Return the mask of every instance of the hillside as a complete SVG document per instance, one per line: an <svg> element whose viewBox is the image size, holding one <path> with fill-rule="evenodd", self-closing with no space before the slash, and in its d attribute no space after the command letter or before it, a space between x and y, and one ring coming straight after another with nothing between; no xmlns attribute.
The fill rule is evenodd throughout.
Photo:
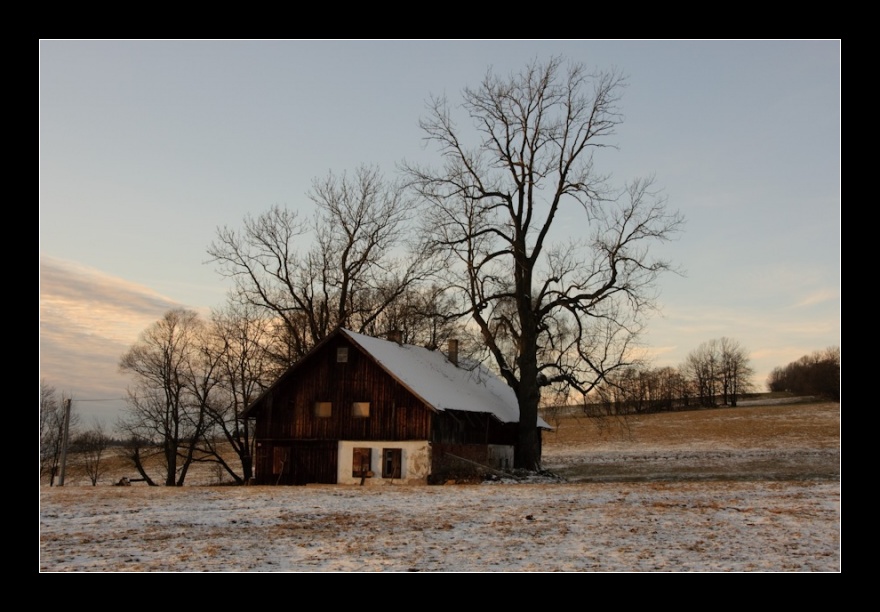
<svg viewBox="0 0 880 612"><path fill-rule="evenodd" d="M599 420L570 415L552 422L556 429L544 435L544 467L569 481L729 479L733 480L840 479L840 404L831 402L775 405L763 405L632 416L622 419Z"/></svg>

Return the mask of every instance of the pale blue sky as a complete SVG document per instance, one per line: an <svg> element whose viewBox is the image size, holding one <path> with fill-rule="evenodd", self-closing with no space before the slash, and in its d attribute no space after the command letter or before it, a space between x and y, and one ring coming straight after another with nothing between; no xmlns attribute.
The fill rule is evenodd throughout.
<svg viewBox="0 0 880 612"><path fill-rule="evenodd" d="M219 226L240 227L245 214L258 214L277 204L309 212L307 193L313 179L372 163L391 176L402 159L436 163L436 153L423 149L418 122L430 94L446 94L455 102L462 87L477 85L490 66L501 75L520 69L531 60L559 55L602 69L616 68L629 77L622 103L625 120L615 139L620 149L603 151L597 166L622 180L651 174L688 222L680 239L661 250L688 272L684 277L669 276L661 282L663 316L652 321L647 338L657 365L677 365L703 341L728 335L749 349L761 388L770 369L840 342L840 41L820 41L40 41L40 374L59 389L72 393L81 413L114 422L128 381L115 370L119 358L141 330L175 304L206 311L222 305L228 286L207 261L206 250ZM573 216L565 225L577 231L579 221Z"/></svg>

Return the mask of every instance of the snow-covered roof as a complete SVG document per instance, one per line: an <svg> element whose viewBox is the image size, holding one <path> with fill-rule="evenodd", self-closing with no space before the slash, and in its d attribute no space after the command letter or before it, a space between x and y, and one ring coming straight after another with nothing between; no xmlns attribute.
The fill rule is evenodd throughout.
<svg viewBox="0 0 880 612"><path fill-rule="evenodd" d="M401 344L356 333L342 328L340 332L367 353L387 372L427 404L439 411L452 410L472 412L489 413L505 423L519 422L518 402L513 391L506 383L480 363L462 360L455 366L444 353L416 346ZM549 425L539 416L537 426L550 429Z"/></svg>

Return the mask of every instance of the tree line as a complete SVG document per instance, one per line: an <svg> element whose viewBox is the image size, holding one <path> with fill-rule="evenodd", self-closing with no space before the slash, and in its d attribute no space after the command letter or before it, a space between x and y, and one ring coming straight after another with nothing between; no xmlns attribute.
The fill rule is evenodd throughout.
<svg viewBox="0 0 880 612"><path fill-rule="evenodd" d="M768 377L768 386L771 391L782 392L789 392L801 395L812 395L829 398L836 401L840 401L840 347L830 347L823 350L814 352L784 366L775 368Z"/></svg>
<svg viewBox="0 0 880 612"><path fill-rule="evenodd" d="M690 352L678 367L669 366L654 368L645 364L635 363L610 374L583 402L584 411L592 415L621 415L690 409L698 407L735 406L742 395L754 391L753 374L747 349L734 339L724 337L704 342Z"/></svg>
<svg viewBox="0 0 880 612"><path fill-rule="evenodd" d="M738 341L725 337L704 342L690 352L680 365L655 368L642 364L631 365L609 375L582 404L584 412L593 416L612 416L726 406L735 407L742 395L758 391L747 350ZM785 366L775 368L769 376L766 385L768 391L820 397L840 401L840 347L832 347L821 351L817 351ZM555 405L544 409L552 417Z"/></svg>

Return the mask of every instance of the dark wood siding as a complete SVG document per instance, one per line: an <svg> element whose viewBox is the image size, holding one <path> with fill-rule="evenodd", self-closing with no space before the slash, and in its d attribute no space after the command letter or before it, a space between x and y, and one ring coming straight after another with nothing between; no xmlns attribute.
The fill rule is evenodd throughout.
<svg viewBox="0 0 880 612"><path fill-rule="evenodd" d="M311 483L328 484L337 484L338 445L336 441L264 441L258 442L255 470L257 484L266 484L303 485Z"/></svg>
<svg viewBox="0 0 880 612"><path fill-rule="evenodd" d="M435 443L450 444L491 444L512 445L516 443L517 431L517 424L503 424L494 416L484 413L457 411L445 411L435 415L431 440Z"/></svg>
<svg viewBox="0 0 880 612"><path fill-rule="evenodd" d="M254 412L257 417L256 439L339 440L406 440L429 439L432 428L433 411L344 338L337 337L323 346L320 351L297 366L284 381L267 394ZM354 402L370 402L370 415L366 418L354 416L352 406ZM332 406L330 418L315 417L315 402L330 402ZM340 346L349 348L347 362L337 362L337 350Z"/></svg>

